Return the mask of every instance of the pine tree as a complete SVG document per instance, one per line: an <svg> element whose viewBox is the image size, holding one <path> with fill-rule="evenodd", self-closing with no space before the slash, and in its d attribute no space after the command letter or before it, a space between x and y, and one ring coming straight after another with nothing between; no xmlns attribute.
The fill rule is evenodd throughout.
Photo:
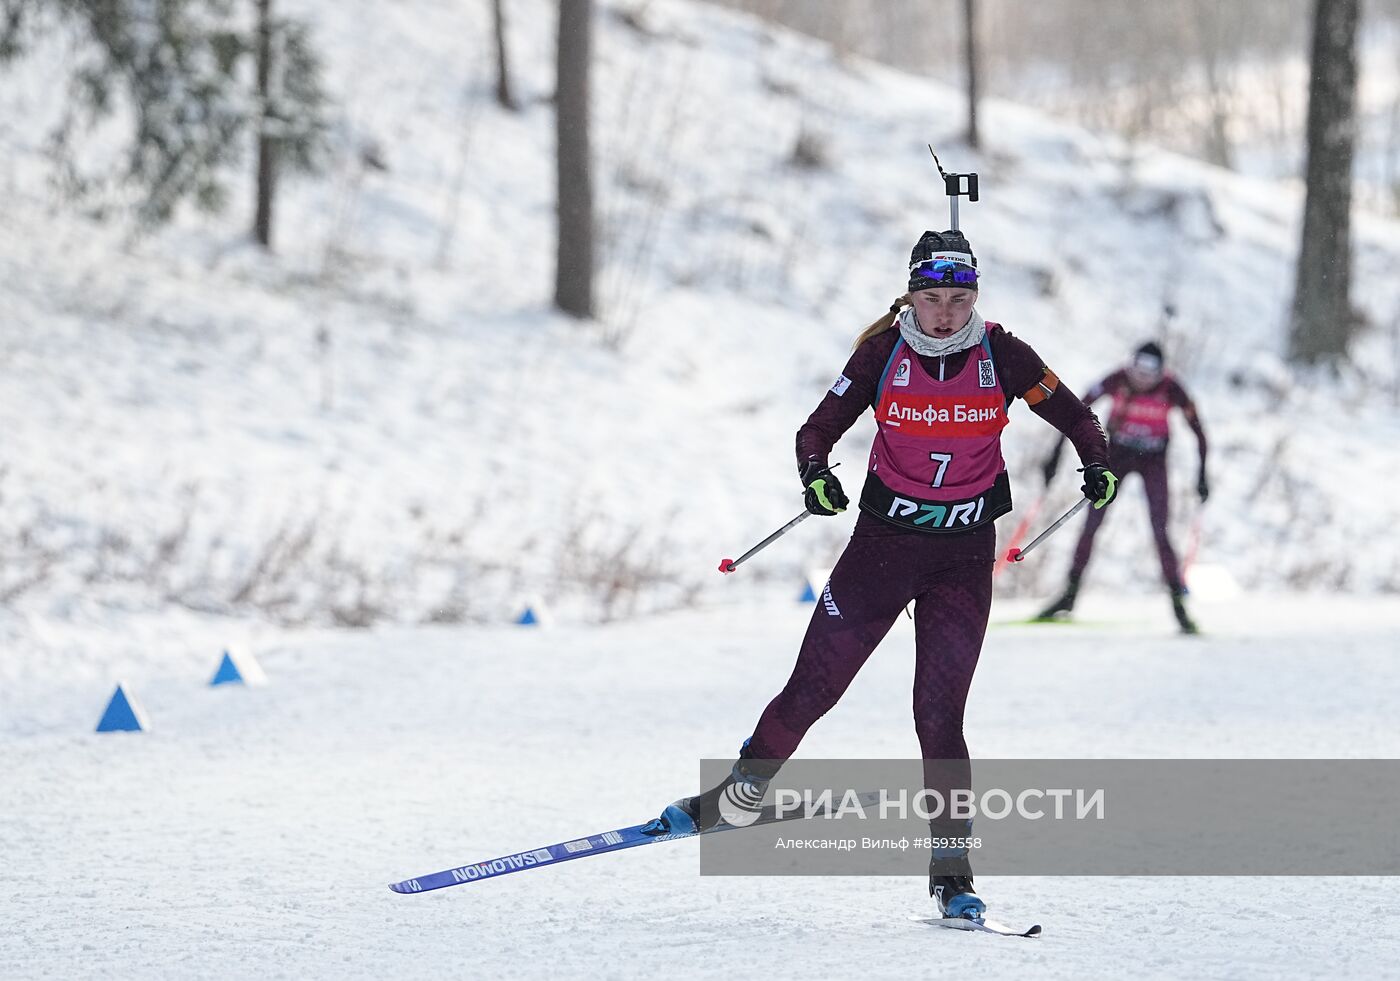
<svg viewBox="0 0 1400 981"><path fill-rule="evenodd" d="M236 21L233 0L0 0L0 63L20 57L36 33L65 23L81 27L91 42L70 82L73 108L51 140L65 175L65 185L79 198L106 188L110 181L102 171L81 172L70 150L81 142L82 131L121 107L128 107L134 122L120 181L135 192L134 213L146 225L167 221L183 200L213 210L227 202L227 173L243 159L251 131L262 121L262 103L247 86L243 65L255 55L255 39ZM281 95L276 104L279 150L293 166L313 167L324 138L326 101L319 84L319 66L303 26L285 22L278 25L285 62Z"/></svg>

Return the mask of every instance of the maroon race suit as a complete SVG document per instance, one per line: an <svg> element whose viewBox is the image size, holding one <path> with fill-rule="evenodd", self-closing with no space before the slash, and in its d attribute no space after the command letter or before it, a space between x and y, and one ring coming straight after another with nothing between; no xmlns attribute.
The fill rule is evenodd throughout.
<svg viewBox="0 0 1400 981"><path fill-rule="evenodd" d="M1131 384L1126 370L1120 368L1086 392L1085 403L1090 404L1106 395L1113 399L1107 426L1110 444L1109 468L1121 481L1133 472L1141 475L1147 500L1152 531L1165 585L1176 595L1184 589L1180 562L1168 536L1169 490L1166 456L1169 441L1168 414L1173 407L1181 410L1197 439L1200 469L1204 473L1207 451L1206 437L1194 404L1178 380L1169 373L1149 389L1139 391ZM1068 577L1075 583L1082 577L1091 557L1094 541L1108 510L1091 510L1077 543Z"/></svg>
<svg viewBox="0 0 1400 981"><path fill-rule="evenodd" d="M762 712L748 747L753 758L782 761L791 756L809 728L834 706L901 612L913 601L916 641L913 716L923 760L968 760L963 731L964 707L988 622L996 548L993 520L1011 509L1010 485L1000 453L999 435L1014 397L1023 398L1037 414L1070 439L1084 464L1108 462L1106 437L1092 411L1051 373L1031 347L989 321L985 344L939 358L915 355L894 328L866 340L853 354L839 379L796 435L798 467L814 460L824 465L833 446L868 408L883 413L853 534L820 595L789 680ZM965 405L978 411L958 427L954 408L960 395L997 394ZM928 442L911 442L892 457L892 447L919 425L928 430ZM912 384L905 389L893 383L906 357ZM976 461L961 467L961 450L969 448ZM899 401L899 393L913 390L917 398ZM939 461L939 438L949 440ZM942 429L946 407L950 428Z"/></svg>

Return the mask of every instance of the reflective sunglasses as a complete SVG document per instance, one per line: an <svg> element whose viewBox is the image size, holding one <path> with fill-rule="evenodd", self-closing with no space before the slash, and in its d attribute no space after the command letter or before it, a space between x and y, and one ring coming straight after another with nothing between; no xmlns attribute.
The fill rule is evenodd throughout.
<svg viewBox="0 0 1400 981"><path fill-rule="evenodd" d="M1162 360L1150 354L1137 354L1133 360L1130 366L1143 375L1149 377L1154 377L1162 374L1163 370Z"/></svg>
<svg viewBox="0 0 1400 981"><path fill-rule="evenodd" d="M978 280L977 270L973 267L947 259L922 261L911 268L911 273L932 281L940 283L975 284Z"/></svg>

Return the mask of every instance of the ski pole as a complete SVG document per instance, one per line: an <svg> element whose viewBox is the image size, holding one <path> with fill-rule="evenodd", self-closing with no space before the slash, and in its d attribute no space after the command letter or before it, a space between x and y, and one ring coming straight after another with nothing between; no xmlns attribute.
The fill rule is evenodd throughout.
<svg viewBox="0 0 1400 981"><path fill-rule="evenodd" d="M1036 498L1029 511L1017 525L1011 536L1010 542L1013 552L1036 519L1046 499L1046 491L1042 490L1041 494ZM994 566L993 579L997 578L1000 574L1011 562L1011 551L1009 551L1005 559Z"/></svg>
<svg viewBox="0 0 1400 981"><path fill-rule="evenodd" d="M773 533L744 553L736 560L722 559L717 570L724 574L730 574L742 563L788 532L812 513L804 509L804 511ZM828 469L833 470L840 466L840 462L832 465Z"/></svg>
<svg viewBox="0 0 1400 981"><path fill-rule="evenodd" d="M724 558L719 565L718 570L724 574L729 574L735 571L739 565L791 530L801 522L811 516L811 512L804 509L804 511L753 547L741 555L737 560Z"/></svg>
<svg viewBox="0 0 1400 981"><path fill-rule="evenodd" d="M1203 520L1204 502L1195 511L1190 529L1185 557L1181 564L1181 573L1184 580L1195 562L1199 548Z"/></svg>
<svg viewBox="0 0 1400 981"><path fill-rule="evenodd" d="M1052 534L1063 524L1091 502L1087 497L1081 500L1058 519L1048 528L1028 544L1024 549L1016 548L1010 549L1006 556L1006 562L1018 562L1023 560L1026 555Z"/></svg>

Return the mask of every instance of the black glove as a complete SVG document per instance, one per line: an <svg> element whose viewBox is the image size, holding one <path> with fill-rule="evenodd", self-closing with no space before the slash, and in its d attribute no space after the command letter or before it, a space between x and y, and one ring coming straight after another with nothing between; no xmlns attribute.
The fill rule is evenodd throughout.
<svg viewBox="0 0 1400 981"><path fill-rule="evenodd" d="M829 467L815 460L809 460L802 467L801 478L805 488L804 502L808 511L815 515L832 516L845 510L849 501L838 480L831 472Z"/></svg>
<svg viewBox="0 0 1400 981"><path fill-rule="evenodd" d="M1095 509L1102 509L1112 501L1116 493L1118 477L1101 464L1091 464L1081 469L1084 475L1082 491L1086 498L1094 504Z"/></svg>
<svg viewBox="0 0 1400 981"><path fill-rule="evenodd" d="M1197 491L1201 502L1203 503L1209 498L1209 486L1205 470L1202 468L1199 473L1197 484Z"/></svg>

